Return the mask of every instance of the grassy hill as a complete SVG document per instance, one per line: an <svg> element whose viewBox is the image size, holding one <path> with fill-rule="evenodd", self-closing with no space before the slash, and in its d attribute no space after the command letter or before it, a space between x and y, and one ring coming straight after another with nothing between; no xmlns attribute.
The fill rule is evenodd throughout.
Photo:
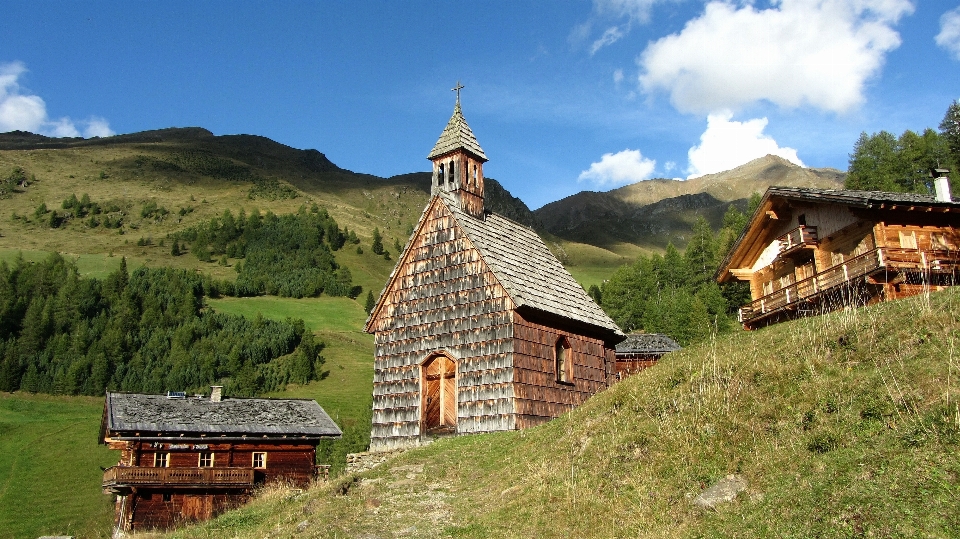
<svg viewBox="0 0 960 539"><path fill-rule="evenodd" d="M319 537L831 537L957 536L960 532L960 349L960 290L956 290L734 334L666 356L659 365L615 385L563 417L532 430L446 439L408 453L374 470L321 485L303 494L273 488L251 505L202 525L185 528L169 536L178 538ZM705 489L730 474L744 479L748 488L734 501L707 512L691 503Z"/></svg>

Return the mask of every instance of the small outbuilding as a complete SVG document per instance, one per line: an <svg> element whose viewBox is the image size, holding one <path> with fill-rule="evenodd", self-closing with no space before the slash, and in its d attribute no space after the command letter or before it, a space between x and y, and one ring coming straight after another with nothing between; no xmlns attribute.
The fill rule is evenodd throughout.
<svg viewBox="0 0 960 539"><path fill-rule="evenodd" d="M484 208L483 163L488 160L462 115L459 96L453 114L428 158L433 162L432 196L364 328L375 335L373 406L371 446L372 452L416 445L426 436L514 430L541 424L570 410L615 380L614 346L624 338L620 330L566 270L533 230Z"/></svg>
<svg viewBox="0 0 960 539"><path fill-rule="evenodd" d="M272 481L285 481L305 488L317 474L316 447L321 440L339 438L342 431L313 399L221 398L220 387L214 387L210 397L170 393L166 395L107 393L100 431L100 442L121 452L118 464L105 470L102 485L104 492L116 495L115 525L118 532L168 528L184 521L208 519L225 510L247 501L254 487Z"/></svg>
<svg viewBox="0 0 960 539"><path fill-rule="evenodd" d="M617 379L621 379L628 375L635 374L646 368L655 365L661 357L670 352L681 350L680 345L667 335L652 333L636 333L627 335L626 339L617 345L615 350Z"/></svg>

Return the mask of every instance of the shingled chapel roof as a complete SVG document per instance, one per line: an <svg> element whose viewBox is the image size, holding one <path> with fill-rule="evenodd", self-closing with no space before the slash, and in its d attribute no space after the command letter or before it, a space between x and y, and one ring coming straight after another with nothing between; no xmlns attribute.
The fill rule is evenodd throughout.
<svg viewBox="0 0 960 539"><path fill-rule="evenodd" d="M528 308L604 329L618 335L622 335L620 328L586 293L582 287L570 274L550 251L535 231L498 214L486 212L483 219L473 218L458 207L455 202L444 196L446 204L467 236L480 252L483 259L510 296L517 309Z"/></svg>
<svg viewBox="0 0 960 539"><path fill-rule="evenodd" d="M466 150L484 161L488 160L473 133L462 114L459 99L458 99L452 116L427 158L431 159L461 148Z"/></svg>
<svg viewBox="0 0 960 539"><path fill-rule="evenodd" d="M107 392L101 436L110 432L143 432L145 437L161 433L261 435L293 435L313 437L338 437L343 433L315 400L301 399L225 398L218 402L205 398L169 398L165 395L118 393Z"/></svg>

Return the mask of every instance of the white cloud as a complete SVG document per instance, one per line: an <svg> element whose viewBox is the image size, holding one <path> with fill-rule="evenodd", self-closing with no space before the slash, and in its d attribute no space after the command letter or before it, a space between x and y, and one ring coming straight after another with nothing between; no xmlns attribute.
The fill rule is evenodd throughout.
<svg viewBox="0 0 960 539"><path fill-rule="evenodd" d="M731 121L733 116L730 111L723 111L718 113L709 115L707 129L700 137L700 145L690 148L688 155L689 162L688 179L731 169L768 154L776 155L804 167L794 148L781 148L774 139L762 132L768 124L767 118L752 119L743 122Z"/></svg>
<svg viewBox="0 0 960 539"><path fill-rule="evenodd" d="M41 97L34 95L23 95L18 80L27 70L22 62L0 64L0 132L19 130L37 133L55 137L77 137L82 135L74 121L67 117L52 120L48 118L45 103ZM115 134L110 128L107 120L97 117L93 117L79 123L87 125L82 133L84 137L101 136L110 136Z"/></svg>
<svg viewBox="0 0 960 539"><path fill-rule="evenodd" d="M584 41L588 38L597 20L602 20L609 23L613 20L621 21L627 19L625 23L610 25L603 32L600 37L593 41L590 47L590 56L594 55L599 49L617 42L629 33L633 23L643 24L649 22L652 7L657 3L666 0L594 0L593 13L590 20L574 27L570 36L571 43L576 43Z"/></svg>
<svg viewBox="0 0 960 539"><path fill-rule="evenodd" d="M618 69L616 70L615 70L613 75L614 83L619 85L623 80L624 78L624 74L622 69Z"/></svg>
<svg viewBox="0 0 960 539"><path fill-rule="evenodd" d="M578 181L589 181L599 186L604 187L627 184L650 179L654 171L656 164L655 160L644 158L639 150L632 150L626 149L615 154L610 153L604 154L599 162L592 163L589 169L579 174Z"/></svg>
<svg viewBox="0 0 960 539"><path fill-rule="evenodd" d="M960 60L960 6L943 14L940 19L940 32L935 38L936 44L949 52L958 60Z"/></svg>
<svg viewBox="0 0 960 539"><path fill-rule="evenodd" d="M774 7L760 10L749 4L741 6L719 1L708 2L702 15L687 22L682 31L649 44L638 60L641 69L640 84L646 92L667 91L675 108L684 112L711 112L723 109L735 109L762 99L789 108L807 104L827 111L844 112L862 104L864 83L880 71L887 53L900 45L900 35L892 28L901 17L915 9L909 0L773 0Z"/></svg>
<svg viewBox="0 0 960 539"><path fill-rule="evenodd" d="M625 34L625 30L617 26L615 26L607 29L601 37L595 41L593 43L590 48L590 54L593 55L601 48L616 42L622 38Z"/></svg>

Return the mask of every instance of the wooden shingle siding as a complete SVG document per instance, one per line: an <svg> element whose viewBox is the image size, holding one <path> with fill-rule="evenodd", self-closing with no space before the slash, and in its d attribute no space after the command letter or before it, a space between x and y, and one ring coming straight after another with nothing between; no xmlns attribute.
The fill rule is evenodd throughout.
<svg viewBox="0 0 960 539"><path fill-rule="evenodd" d="M562 414L614 380L614 345L624 338L620 330L554 256L534 230L484 209L483 153L462 115L458 99L453 115L428 158L433 162L432 196L365 325L365 331L375 334L373 413L371 452L418 445L423 437L510 430L531 426ZM560 349L561 382L557 381L555 353ZM555 327L580 328L576 331L560 330ZM537 323L527 321L524 317L537 318Z"/></svg>
<svg viewBox="0 0 960 539"><path fill-rule="evenodd" d="M516 413L525 417L519 423L518 428L535 425L556 417L579 405L595 393L607 387L610 371L607 349L602 340L551 327L527 320L518 313L514 313L515 331L514 374L514 388ZM573 363L573 379L571 383L558 382L554 358L554 347L562 336L570 346L570 359Z"/></svg>
<svg viewBox="0 0 960 539"><path fill-rule="evenodd" d="M433 352L444 352L457 364L457 432L497 431L506 423L512 424L511 360L513 331L510 325L512 302L440 198L435 198L425 212L419 227L420 231L408 246L381 298L378 317L372 320L369 329L375 332L375 368L371 450L382 450L416 444L421 432L421 365Z"/></svg>

